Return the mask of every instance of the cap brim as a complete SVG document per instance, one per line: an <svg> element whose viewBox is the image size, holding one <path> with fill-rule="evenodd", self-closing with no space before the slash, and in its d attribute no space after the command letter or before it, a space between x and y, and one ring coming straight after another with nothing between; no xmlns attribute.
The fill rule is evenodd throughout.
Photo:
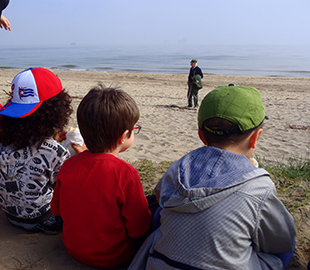
<svg viewBox="0 0 310 270"><path fill-rule="evenodd" d="M42 103L43 102L28 104L21 104L9 102L0 109L0 115L6 116L14 118L22 118L27 116L31 114L39 108Z"/></svg>

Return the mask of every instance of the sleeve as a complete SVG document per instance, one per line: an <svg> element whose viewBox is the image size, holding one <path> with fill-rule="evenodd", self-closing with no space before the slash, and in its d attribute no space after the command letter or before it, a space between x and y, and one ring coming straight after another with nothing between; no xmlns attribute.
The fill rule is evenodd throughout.
<svg viewBox="0 0 310 270"><path fill-rule="evenodd" d="M155 187L154 190L155 195L158 202L159 202L160 194L161 187L162 183L162 179L164 178L161 178Z"/></svg>
<svg viewBox="0 0 310 270"><path fill-rule="evenodd" d="M276 191L274 186L267 195L261 207L258 218L257 222L257 226L256 235L254 241L256 245L257 251L272 254L286 252L290 252L294 250L295 237L295 233L294 220L291 214L287 210L280 200L277 198Z"/></svg>
<svg viewBox="0 0 310 270"><path fill-rule="evenodd" d="M60 188L60 180L58 179L56 183L52 199L51 204L51 210L54 216L60 216L59 206Z"/></svg>
<svg viewBox="0 0 310 270"><path fill-rule="evenodd" d="M203 74L201 69L199 67L199 70L197 74L199 74L201 76L201 80L203 78Z"/></svg>
<svg viewBox="0 0 310 270"><path fill-rule="evenodd" d="M55 184L57 179L58 173L60 170L64 162L70 157L70 153L69 150L64 147L60 144L58 143L57 157L54 164L52 174L52 181L51 179L52 184Z"/></svg>
<svg viewBox="0 0 310 270"><path fill-rule="evenodd" d="M152 215L148 207L148 203L146 198L144 194L143 188L140 181L140 177L138 171L135 170L131 175L131 178L128 183L124 189L124 203L121 212L122 215L125 219L125 226L129 237L133 238L137 238L143 236L148 230L150 226L151 222Z"/></svg>
<svg viewBox="0 0 310 270"><path fill-rule="evenodd" d="M9 0L0 0L0 17L2 13L2 9L3 11L7 6L9 4Z"/></svg>

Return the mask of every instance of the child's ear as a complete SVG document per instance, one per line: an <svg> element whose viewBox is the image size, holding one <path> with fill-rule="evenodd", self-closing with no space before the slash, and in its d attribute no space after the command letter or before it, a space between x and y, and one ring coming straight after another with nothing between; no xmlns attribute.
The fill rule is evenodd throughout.
<svg viewBox="0 0 310 270"><path fill-rule="evenodd" d="M129 130L126 130L119 138L118 140L118 144L124 144L125 140L129 137L127 137L129 132Z"/></svg>
<svg viewBox="0 0 310 270"><path fill-rule="evenodd" d="M202 130L199 128L198 130L198 134L201 141L206 145L207 145L207 142L206 142L204 137L203 134Z"/></svg>
<svg viewBox="0 0 310 270"><path fill-rule="evenodd" d="M251 135L249 142L249 147L255 149L260 135L263 131L263 129L259 128L261 129L254 130Z"/></svg>

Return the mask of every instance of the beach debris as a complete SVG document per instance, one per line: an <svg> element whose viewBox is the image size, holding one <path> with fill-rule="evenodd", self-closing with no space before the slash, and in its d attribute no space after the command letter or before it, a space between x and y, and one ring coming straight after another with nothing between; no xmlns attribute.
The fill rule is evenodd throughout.
<svg viewBox="0 0 310 270"><path fill-rule="evenodd" d="M306 126L302 125L291 124L290 126L289 124L289 128L293 129L304 130L310 130L310 126Z"/></svg>
<svg viewBox="0 0 310 270"><path fill-rule="evenodd" d="M154 105L157 107L170 108L174 109L187 110L192 110L196 111L198 109L194 107L180 106L173 104L170 105Z"/></svg>
<svg viewBox="0 0 310 270"><path fill-rule="evenodd" d="M5 94L9 96L11 96L11 92L9 92L4 89L2 89Z"/></svg>

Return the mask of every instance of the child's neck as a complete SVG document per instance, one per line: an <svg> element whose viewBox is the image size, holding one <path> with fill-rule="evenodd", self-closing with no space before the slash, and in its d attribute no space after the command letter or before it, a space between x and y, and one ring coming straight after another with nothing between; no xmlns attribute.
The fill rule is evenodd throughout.
<svg viewBox="0 0 310 270"><path fill-rule="evenodd" d="M116 148L115 149L104 152L104 154L111 154L117 157L118 155L121 151L121 145L118 144Z"/></svg>
<svg viewBox="0 0 310 270"><path fill-rule="evenodd" d="M231 147L227 147L223 149L223 150L234 153L243 155L250 159L252 156L254 152L253 149L247 148L234 147L230 146Z"/></svg>

